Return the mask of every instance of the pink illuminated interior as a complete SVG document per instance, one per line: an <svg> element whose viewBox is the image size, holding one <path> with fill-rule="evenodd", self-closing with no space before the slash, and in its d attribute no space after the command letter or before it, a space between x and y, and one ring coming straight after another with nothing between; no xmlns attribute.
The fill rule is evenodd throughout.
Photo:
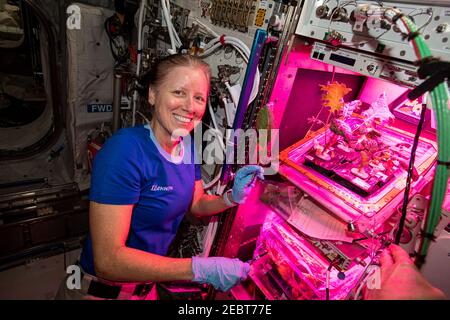
<svg viewBox="0 0 450 320"><path fill-rule="evenodd" d="M252 267L251 276L257 287L270 299L325 299L327 269L329 269L330 261L325 258L291 226L278 215L275 209L259 201L266 184L259 184L246 203L240 206L238 210L225 255L236 256L236 250L249 239L248 234L256 227L260 229L254 254L245 258L258 258ZM358 99L368 104L377 99L381 93L386 92L387 103L391 109L398 103L404 103L406 88L374 78L369 78L353 72L310 59L310 46L294 42L292 50L283 58L270 100L270 105L273 115L274 127L279 128L280 152L302 140L310 127L307 119L317 115L322 106L320 85L324 85L333 80L344 84L353 90L344 97L346 102ZM352 290L356 290L365 267L361 264L352 264L345 272L345 280L338 279L338 269L332 268L329 275L329 299L347 299ZM408 134L413 134L416 128L414 124L397 118L392 126ZM430 116L428 116L425 130L421 135L433 144L435 140L435 133L430 127ZM376 250L369 251L360 259L369 261ZM396 210L396 204L388 208L391 212L382 218L387 220ZM322 112L318 118L325 122L329 112ZM312 192L308 191L310 197L314 198L319 195ZM326 200L330 196L326 195L321 197ZM252 296L245 296L242 298L255 298ZM334 208L340 208L338 203Z"/></svg>

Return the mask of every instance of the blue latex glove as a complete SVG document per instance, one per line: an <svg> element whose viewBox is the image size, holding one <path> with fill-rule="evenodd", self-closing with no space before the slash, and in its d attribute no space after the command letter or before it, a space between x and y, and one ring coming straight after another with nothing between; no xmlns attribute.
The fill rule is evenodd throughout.
<svg viewBox="0 0 450 320"><path fill-rule="evenodd" d="M231 197L234 202L239 203L243 203L253 187L257 178L264 180L263 168L257 165L248 165L238 170L234 178L234 182L231 193Z"/></svg>
<svg viewBox="0 0 450 320"><path fill-rule="evenodd" d="M241 261L238 259L233 259L221 257L210 257L206 258L196 257L192 257L192 270L194 275L193 282L207 283L222 291L226 291L230 289L240 281L246 279L250 270L250 265Z"/></svg>

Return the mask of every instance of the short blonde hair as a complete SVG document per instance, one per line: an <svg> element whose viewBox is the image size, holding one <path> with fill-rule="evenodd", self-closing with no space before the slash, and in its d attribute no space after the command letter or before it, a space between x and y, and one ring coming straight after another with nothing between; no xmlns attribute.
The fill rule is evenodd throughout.
<svg viewBox="0 0 450 320"><path fill-rule="evenodd" d="M164 79L171 70L177 67L185 67L200 68L206 75L209 87L208 88L208 94L210 88L211 70L208 64L198 57L186 54L175 54L163 58L155 63L149 75L149 87L157 87Z"/></svg>

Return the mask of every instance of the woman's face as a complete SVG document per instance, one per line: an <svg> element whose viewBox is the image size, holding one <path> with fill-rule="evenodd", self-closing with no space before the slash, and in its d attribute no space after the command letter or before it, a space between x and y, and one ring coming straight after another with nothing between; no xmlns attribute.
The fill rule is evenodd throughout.
<svg viewBox="0 0 450 320"><path fill-rule="evenodd" d="M149 94L149 103L154 106L154 130L161 134L171 136L186 136L194 127L194 123L197 123L202 117L205 111L209 86L209 81L204 71L198 67L180 67L172 68L157 87L150 87Z"/></svg>

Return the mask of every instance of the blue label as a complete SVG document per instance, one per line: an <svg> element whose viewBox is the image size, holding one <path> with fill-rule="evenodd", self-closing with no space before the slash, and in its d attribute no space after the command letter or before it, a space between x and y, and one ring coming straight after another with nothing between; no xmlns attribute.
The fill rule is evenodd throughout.
<svg viewBox="0 0 450 320"><path fill-rule="evenodd" d="M107 112L112 112L112 104L88 104L87 107L87 111L88 113Z"/></svg>

